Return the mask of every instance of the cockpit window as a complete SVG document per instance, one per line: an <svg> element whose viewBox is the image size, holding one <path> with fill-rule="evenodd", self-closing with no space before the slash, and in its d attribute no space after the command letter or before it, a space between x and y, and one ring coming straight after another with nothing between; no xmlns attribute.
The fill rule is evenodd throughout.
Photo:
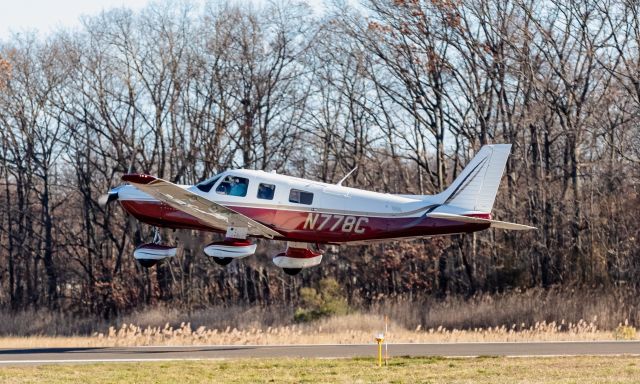
<svg viewBox="0 0 640 384"><path fill-rule="evenodd" d="M197 184L196 186L200 191L205 192L209 192L215 183L219 180L220 176L215 176L207 180L205 180Z"/></svg>
<svg viewBox="0 0 640 384"><path fill-rule="evenodd" d="M242 197L246 196L249 180L246 178L235 176L226 176L215 190L218 194L234 196Z"/></svg>

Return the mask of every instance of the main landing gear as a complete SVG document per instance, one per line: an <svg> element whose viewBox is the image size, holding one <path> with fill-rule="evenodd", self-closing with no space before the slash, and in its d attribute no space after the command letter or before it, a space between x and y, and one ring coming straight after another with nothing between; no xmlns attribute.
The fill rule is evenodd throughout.
<svg viewBox="0 0 640 384"><path fill-rule="evenodd" d="M288 242L286 251L278 254L273 259L273 263L277 266L282 268L284 273L291 276L297 275L299 273L304 269L319 265L321 263L323 254L318 250L312 250L309 243Z"/></svg>
<svg viewBox="0 0 640 384"><path fill-rule="evenodd" d="M221 266L226 266L232 262L233 260L233 258L229 257L211 257L213 261L217 264Z"/></svg>
<svg viewBox="0 0 640 384"><path fill-rule="evenodd" d="M225 239L222 241L213 242L206 246L203 250L205 254L213 259L213 261L220 265L225 266L235 259L238 259L250 256L254 254L258 244L253 244L248 240L246 238L247 228L230 227L227 231Z"/></svg>
<svg viewBox="0 0 640 384"><path fill-rule="evenodd" d="M224 238L224 240L211 243L206 247L204 249L204 253L213 259L213 261L222 266L225 266L235 259L243 258L254 254L257 246L257 244L253 244L249 241L245 239Z"/></svg>
<svg viewBox="0 0 640 384"><path fill-rule="evenodd" d="M238 231L238 228L231 228L227 232L227 237L223 240L210 243L202 251L219 265L226 266L235 259L243 258L254 254L258 245L246 240L246 233ZM273 258L273 263L282 269L285 274L292 276L297 275L304 269L316 266L321 263L323 255L322 251L308 243L287 242L287 247L285 251L278 254ZM133 253L135 258L143 268L149 268L154 266L164 259L176 256L177 247L162 244L159 230L155 227L153 242L138 246ZM245 238L230 237L235 235Z"/></svg>

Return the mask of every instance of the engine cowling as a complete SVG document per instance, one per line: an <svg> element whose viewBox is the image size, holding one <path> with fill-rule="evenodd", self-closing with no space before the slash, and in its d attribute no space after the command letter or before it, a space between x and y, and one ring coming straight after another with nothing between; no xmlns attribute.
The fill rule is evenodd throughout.
<svg viewBox="0 0 640 384"><path fill-rule="evenodd" d="M166 258L175 257L177 251L177 247L170 246L152 243L148 243L138 246L134 251L134 257L144 268L149 268L155 265L160 261Z"/></svg>
<svg viewBox="0 0 640 384"><path fill-rule="evenodd" d="M226 265L235 259L247 257L253 255L257 247L257 244L252 244L250 241L242 239L234 239L228 238L224 240L211 243L204 248L204 252L207 256L212 257L215 262L221 265Z"/></svg>
<svg viewBox="0 0 640 384"><path fill-rule="evenodd" d="M313 251L307 248L288 247L286 251L277 255L273 259L273 263L278 267L283 268L284 272L290 275L294 275L298 273L303 269L313 267L321 264L323 254L320 252Z"/></svg>

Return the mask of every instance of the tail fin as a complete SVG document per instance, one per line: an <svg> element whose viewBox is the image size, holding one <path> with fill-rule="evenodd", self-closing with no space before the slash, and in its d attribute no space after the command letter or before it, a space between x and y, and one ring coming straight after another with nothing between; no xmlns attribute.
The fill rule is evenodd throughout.
<svg viewBox="0 0 640 384"><path fill-rule="evenodd" d="M438 195L443 199L442 204L452 205L469 211L490 212L493 206L497 192L511 148L510 144L484 145L469 164L464 168L462 172L446 190Z"/></svg>

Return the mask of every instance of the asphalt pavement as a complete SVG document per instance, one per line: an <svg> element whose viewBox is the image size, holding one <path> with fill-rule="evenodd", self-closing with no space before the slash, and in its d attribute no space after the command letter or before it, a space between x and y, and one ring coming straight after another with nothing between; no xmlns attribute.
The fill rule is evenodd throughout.
<svg viewBox="0 0 640 384"><path fill-rule="evenodd" d="M220 359L294 357L292 358L341 358L375 356L377 350L375 344L357 344L353 345L306 345L188 346L169 347L165 346L133 347L51 348L0 349L0 366L30 364L119 362ZM456 357L499 356L524 357L594 355L640 355L640 341L599 341L595 342L541 342L519 343L441 343L419 344L388 344L388 356L433 356Z"/></svg>

